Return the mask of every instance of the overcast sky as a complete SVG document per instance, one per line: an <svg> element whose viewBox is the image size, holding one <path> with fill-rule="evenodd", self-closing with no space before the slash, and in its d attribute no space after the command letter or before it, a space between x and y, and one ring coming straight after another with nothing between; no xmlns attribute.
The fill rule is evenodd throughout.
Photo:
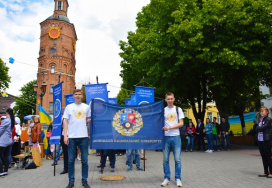
<svg viewBox="0 0 272 188"><path fill-rule="evenodd" d="M151 0L69 0L68 18L75 26L78 39L76 46L76 84L89 82L96 83L96 75L98 75L100 83L108 82L109 97L116 97L119 91L122 80L119 74L121 69L120 64L121 59L119 55L120 50L118 45L120 40L126 40L128 31L135 31L136 27L135 24L137 13L141 11L142 7L148 4ZM38 62L38 55L40 44L39 38L40 36L40 23L53 14L54 8L54 0L0 0L0 57L10 67L9 74L12 77L9 89L5 90L12 95L20 95L19 89L28 82L37 78ZM10 56L15 59L14 64L7 63Z"/></svg>

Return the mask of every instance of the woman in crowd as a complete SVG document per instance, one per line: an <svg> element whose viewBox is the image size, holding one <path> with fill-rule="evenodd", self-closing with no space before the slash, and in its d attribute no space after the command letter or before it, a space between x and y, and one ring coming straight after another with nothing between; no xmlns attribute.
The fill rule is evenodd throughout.
<svg viewBox="0 0 272 188"><path fill-rule="evenodd" d="M206 121L206 126L205 128L206 136L208 143L208 150L205 152L212 153L213 151L213 134L212 136L213 128L213 124L211 123L209 118L207 118Z"/></svg>
<svg viewBox="0 0 272 188"><path fill-rule="evenodd" d="M188 143L186 149L186 153L190 148L191 153L193 151L194 145L195 131L195 127L194 127L192 122L189 122L189 125L186 130L187 135L188 139Z"/></svg>
<svg viewBox="0 0 272 188"><path fill-rule="evenodd" d="M33 145L32 140L32 128L33 128L35 124L34 123L35 116L32 116L30 121L29 122L28 134L29 136L29 146L32 146Z"/></svg>
<svg viewBox="0 0 272 188"><path fill-rule="evenodd" d="M41 135L42 128L38 117L35 116L34 121L34 125L32 129L32 133L31 135L32 139L32 143L38 143L42 140Z"/></svg>
<svg viewBox="0 0 272 188"><path fill-rule="evenodd" d="M8 160L9 155L9 151L12 143L12 132L14 128L15 124L15 120L13 112L14 111L10 108L8 108L6 112L6 119L2 121L0 128L0 156L4 156L4 160L2 162L2 157L0 157L0 176L3 176L8 175L9 159ZM4 166L4 172L3 169L3 164Z"/></svg>
<svg viewBox="0 0 272 188"><path fill-rule="evenodd" d="M257 127L256 128L256 134L258 141L259 149L262 159L264 169L264 173L260 175L259 176L259 177L263 177L272 178L272 168L271 149L271 123L272 121L270 117L268 117L269 111L270 110L266 107L262 107L260 110L260 114L261 116L260 121Z"/></svg>
<svg viewBox="0 0 272 188"><path fill-rule="evenodd" d="M14 144L12 146L12 156L15 156L20 154L21 152L21 138L20 140L21 132L20 119L17 117L15 117L15 129ZM17 158L13 158L13 160L14 162L19 163L19 159Z"/></svg>

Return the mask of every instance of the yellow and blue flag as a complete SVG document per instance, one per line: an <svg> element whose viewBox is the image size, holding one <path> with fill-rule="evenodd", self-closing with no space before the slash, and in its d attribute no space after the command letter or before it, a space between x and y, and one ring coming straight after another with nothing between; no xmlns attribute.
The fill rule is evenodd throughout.
<svg viewBox="0 0 272 188"><path fill-rule="evenodd" d="M39 116L40 122L42 126L42 131L41 135L46 135L47 133L48 126L51 124L52 120L52 119L49 114L45 111L41 105L39 105ZM48 143L47 138L44 136L42 136L44 145L45 152L46 156L47 154L46 150L47 152Z"/></svg>

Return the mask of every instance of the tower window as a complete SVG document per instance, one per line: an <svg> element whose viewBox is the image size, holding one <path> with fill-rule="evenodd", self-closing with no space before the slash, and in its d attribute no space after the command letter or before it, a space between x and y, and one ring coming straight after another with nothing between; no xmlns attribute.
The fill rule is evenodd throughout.
<svg viewBox="0 0 272 188"><path fill-rule="evenodd" d="M54 47L53 46L50 50L52 54L55 54L56 52L56 48Z"/></svg>
<svg viewBox="0 0 272 188"><path fill-rule="evenodd" d="M51 65L51 73L54 74L55 70L55 66L53 65Z"/></svg>
<svg viewBox="0 0 272 188"><path fill-rule="evenodd" d="M63 1L57 1L56 8L56 10L63 10Z"/></svg>
<svg viewBox="0 0 272 188"><path fill-rule="evenodd" d="M49 112L51 112L52 114L53 110L53 102L49 102Z"/></svg>
<svg viewBox="0 0 272 188"><path fill-rule="evenodd" d="M50 93L53 93L53 88L54 84L50 84Z"/></svg>

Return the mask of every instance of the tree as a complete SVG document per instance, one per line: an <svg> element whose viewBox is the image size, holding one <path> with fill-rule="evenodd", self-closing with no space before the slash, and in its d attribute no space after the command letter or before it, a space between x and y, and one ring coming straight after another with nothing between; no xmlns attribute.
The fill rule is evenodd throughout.
<svg viewBox="0 0 272 188"><path fill-rule="evenodd" d="M129 92L125 89L123 88L122 87L117 96L117 104L121 105L125 105L125 100L126 98L130 98Z"/></svg>
<svg viewBox="0 0 272 188"><path fill-rule="evenodd" d="M192 106L195 118L203 119L206 111L206 104L211 100L215 100L221 116L227 117L231 112L238 111L240 112L245 110L245 105L236 101L258 100L258 97L252 98L252 94L256 92L256 82L263 81L267 83L271 80L271 63L270 59L272 38L271 35L272 28L271 27L272 19L270 15L272 11L271 5L271 1L267 0L260 1L250 0L231 0L227 1L215 0L174 0L170 1L162 0L151 0L150 4L143 8L141 12L138 14L136 24L137 28L136 32L128 32L128 42L120 41L120 47L122 51L120 55L123 59L121 63L122 70L120 75L123 79L123 86L128 89L131 83L137 83L143 75L148 82L153 84L156 88L156 92L161 95L167 91L173 91L177 99L183 103L188 103Z"/></svg>
<svg viewBox="0 0 272 188"><path fill-rule="evenodd" d="M21 91L21 95L18 97L16 97L16 104L13 109L17 117L18 117L22 120L24 116L31 114L35 114L36 106L35 108L36 102L36 93L34 92L33 85L38 82L35 80L33 80L24 85L20 90ZM31 112L34 110L34 113Z"/></svg>
<svg viewBox="0 0 272 188"><path fill-rule="evenodd" d="M6 65L2 60L0 57L0 91L5 89L9 87L10 79L11 78L8 74L9 69Z"/></svg>

